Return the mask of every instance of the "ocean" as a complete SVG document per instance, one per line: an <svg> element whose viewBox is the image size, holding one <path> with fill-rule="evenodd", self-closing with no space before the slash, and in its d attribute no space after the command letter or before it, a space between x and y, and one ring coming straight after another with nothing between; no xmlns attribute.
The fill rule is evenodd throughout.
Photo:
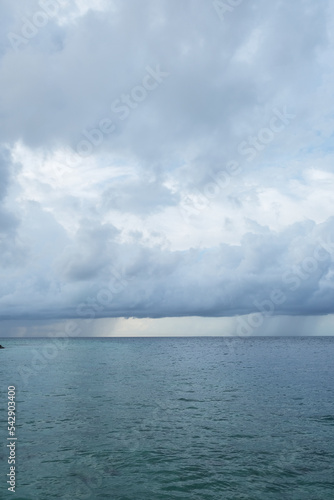
<svg viewBox="0 0 334 500"><path fill-rule="evenodd" d="M66 499L159 500L334 500L334 337L258 337L236 338L212 337L160 338L28 339L1 339L5 349L0 351L0 407L1 469L0 498L32 500ZM8 386L15 386L15 493L8 491L9 456L7 420L8 406Z"/></svg>

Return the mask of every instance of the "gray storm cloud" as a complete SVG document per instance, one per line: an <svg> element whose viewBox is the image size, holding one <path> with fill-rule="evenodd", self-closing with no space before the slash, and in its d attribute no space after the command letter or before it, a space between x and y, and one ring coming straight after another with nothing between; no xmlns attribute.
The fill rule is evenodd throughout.
<svg viewBox="0 0 334 500"><path fill-rule="evenodd" d="M310 0L237 2L222 12L220 2L146 0L142 2L29 1L7 2L1 4L0 87L1 184L0 189L0 318L5 319L41 319L122 317L231 316L260 312L270 315L324 315L334 313L334 271L333 267L334 227L332 196L334 178L332 173L333 93L332 49L333 7L327 0L319 3Z"/></svg>

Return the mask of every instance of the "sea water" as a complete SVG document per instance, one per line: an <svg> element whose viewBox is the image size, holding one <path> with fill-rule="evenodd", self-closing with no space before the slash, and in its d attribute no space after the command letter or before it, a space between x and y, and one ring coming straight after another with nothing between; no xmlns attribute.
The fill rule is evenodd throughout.
<svg viewBox="0 0 334 500"><path fill-rule="evenodd" d="M0 498L43 500L54 499L172 500L176 499L221 500L327 500L334 499L334 337L171 338L120 338L51 340L47 339L1 339L5 349L0 351L0 440ZM16 386L16 493L8 492L7 386Z"/></svg>

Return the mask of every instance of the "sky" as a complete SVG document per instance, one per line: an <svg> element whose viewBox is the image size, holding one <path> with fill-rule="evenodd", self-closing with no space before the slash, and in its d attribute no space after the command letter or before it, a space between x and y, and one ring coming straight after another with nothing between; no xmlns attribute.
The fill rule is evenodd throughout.
<svg viewBox="0 0 334 500"><path fill-rule="evenodd" d="M281 335L331 335L334 331L334 256L333 169L334 93L334 4L326 0L252 0L142 0L39 0L2 0L0 8L0 139L0 336L38 336Z"/></svg>

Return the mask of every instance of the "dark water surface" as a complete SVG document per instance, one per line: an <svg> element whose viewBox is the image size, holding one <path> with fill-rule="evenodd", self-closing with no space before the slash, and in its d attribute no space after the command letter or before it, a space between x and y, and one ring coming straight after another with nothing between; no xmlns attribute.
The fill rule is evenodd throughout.
<svg viewBox="0 0 334 500"><path fill-rule="evenodd" d="M2 339L6 349L0 351L0 439L0 499L68 499L161 500L187 499L210 500L334 500L334 337L260 338L201 338L74 339L57 341L46 339ZM10 384L17 387L17 444L16 455L17 481L15 494L7 491L7 388Z"/></svg>

